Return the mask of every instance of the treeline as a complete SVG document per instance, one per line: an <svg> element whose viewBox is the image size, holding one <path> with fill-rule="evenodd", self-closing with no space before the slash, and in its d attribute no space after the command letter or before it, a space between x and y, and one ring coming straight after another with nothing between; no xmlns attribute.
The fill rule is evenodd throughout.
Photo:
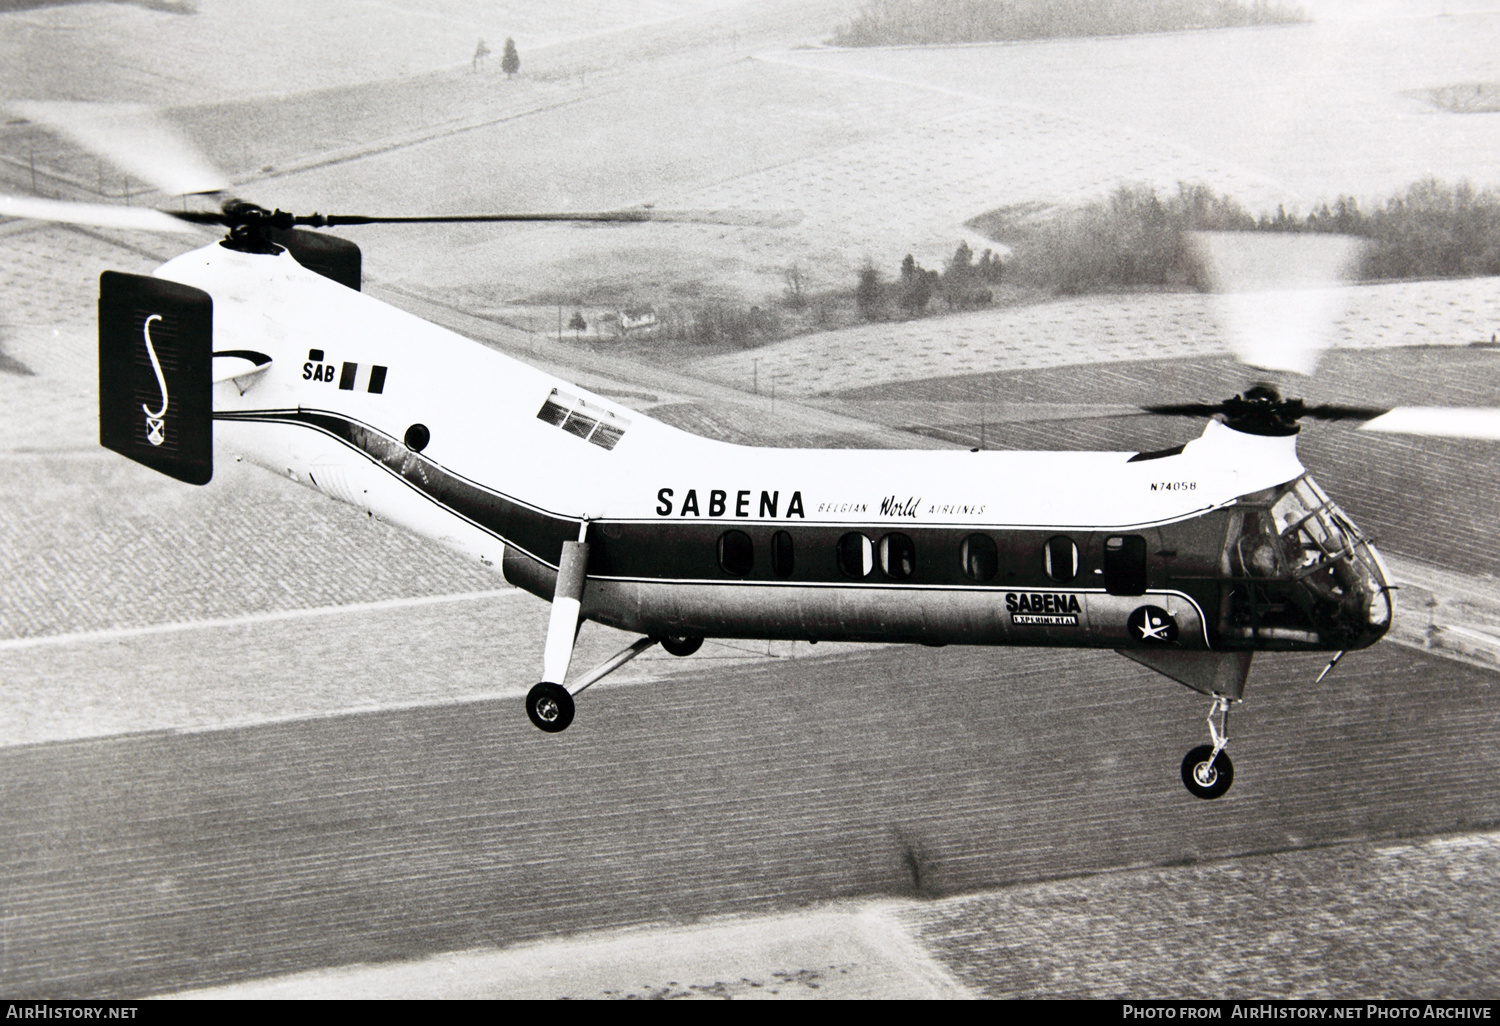
<svg viewBox="0 0 1500 1026"><path fill-rule="evenodd" d="M830 42L840 46L871 46L913 44L943 44L1086 36L1122 35L1192 29L1293 23L1307 20L1300 5L1269 0L987 0L869 0L847 24L839 26Z"/></svg>
<svg viewBox="0 0 1500 1026"><path fill-rule="evenodd" d="M1351 196L1301 215L1280 209L1274 215L1254 216L1233 200L1196 185L1184 185L1165 199L1149 187L1122 187L1107 200L1059 214L1040 216L1033 210L1001 210L976 218L970 226L1012 248L1013 279L1019 284L1064 294L1136 288L1202 288L1201 266L1190 245L1190 232L1220 230L1254 230L1284 232L1327 232L1361 237L1370 240L1357 273L1364 280L1500 275L1500 193L1430 180L1411 185L1404 193L1366 210Z"/></svg>
<svg viewBox="0 0 1500 1026"><path fill-rule="evenodd" d="M872 261L867 261L859 272L854 297L859 316L867 320L885 317L897 311L911 317L922 316L933 301L940 300L951 310L971 309L990 305L994 299L994 287L1000 284L1004 275L1004 264L999 255L988 249L976 257L967 242L960 241L952 257L946 262L942 271L923 268L910 253L905 257L896 276L888 279Z"/></svg>
<svg viewBox="0 0 1500 1026"><path fill-rule="evenodd" d="M659 324L651 337L715 349L746 349L808 331L827 330L866 321L959 311L1059 294L1066 295L1136 289L1207 289L1202 262L1191 241L1192 232L1208 231L1328 232L1369 239L1356 274L1363 281L1500 275L1500 191L1426 180L1368 209L1349 196L1302 214L1279 209L1273 214L1254 216L1237 202L1200 185L1183 184L1166 196L1147 186L1121 187L1106 200L1062 211L1037 205L997 210L968 222L970 227L1010 249L1008 257L961 242L940 269L924 268L910 253L894 269L866 261L849 287L813 291L800 264L786 269L781 301L749 306L725 301L658 307Z"/></svg>
<svg viewBox="0 0 1500 1026"><path fill-rule="evenodd" d="M667 306L659 311L659 320L655 336L663 339L719 348L747 348L760 345L784 336L782 318L777 310L720 301L711 301L690 307Z"/></svg>

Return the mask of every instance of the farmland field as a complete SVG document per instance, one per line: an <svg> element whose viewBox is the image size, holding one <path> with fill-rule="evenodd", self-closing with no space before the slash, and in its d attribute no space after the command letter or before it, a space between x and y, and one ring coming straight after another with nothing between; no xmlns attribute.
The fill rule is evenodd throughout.
<svg viewBox="0 0 1500 1026"><path fill-rule="evenodd" d="M1103 879L1059 881L906 908L900 913L963 981L988 998L1337 999L1494 999L1500 990L1493 968L1498 958L1495 886L1500 880L1500 837L1481 834L1410 844L1365 844L1319 852L1287 852L1198 865L1131 871ZM1422 916L1390 915L1393 907L1422 906Z"/></svg>
<svg viewBox="0 0 1500 1026"><path fill-rule="evenodd" d="M876 322L854 328L802 336L740 352L701 358L690 366L703 377L743 386L757 373L766 381L774 374L784 394L804 396L901 381L996 371L1133 360L1174 359L1223 353L1228 347L1211 296L1193 293L1144 293L1094 296L902 321ZM1433 345L1448 346L1487 342L1500 326L1500 277L1348 287L1344 289L1346 313L1327 329L1327 339L1335 348L1356 349Z"/></svg>
<svg viewBox="0 0 1500 1026"><path fill-rule="evenodd" d="M1160 145L1183 147L1285 189L1302 206L1348 194L1363 198L1390 193L1428 175L1500 185L1500 119L1443 112L1412 93L1457 82L1487 81L1496 77L1492 58L1500 27L1488 4L1455 5L1397 18L1319 18L1315 2L1311 24L1037 43L824 51L791 55L799 66L970 97L973 101L1068 116L1103 132L1133 132ZM1234 196L1234 182L1208 182ZM1058 151L1054 161L1067 167L1071 156Z"/></svg>
<svg viewBox="0 0 1500 1026"><path fill-rule="evenodd" d="M712 669L692 666L652 684L591 690L566 735L539 735L509 698L305 718L203 732L158 732L0 750L0 861L7 869L7 945L0 949L0 970L12 990L32 996L133 995L352 962L378 962L635 923L683 923L711 914L762 912L857 895L913 894L912 858L922 866L921 893L942 896L1104 870L1194 861L1233 872L1232 856L1341 842L1492 828L1500 808L1487 784L1497 771L1495 674L1390 645L1350 656L1321 687L1307 687L1319 660L1275 656L1259 661L1235 728L1236 788L1218 803L1188 799L1176 777L1180 752L1201 735L1202 698L1110 653L894 649ZM1353 961L1340 970L1374 986L1385 963ZM1107 986L1112 968L1081 961L1084 976ZM1250 979L1269 991L1284 985L1274 970ZM1493 980L1492 968L1469 968L1456 981ZM279 663L273 681L300 671ZM1460 746L1469 757L1437 759ZM1315 922L1342 914L1334 903Z"/></svg>
<svg viewBox="0 0 1500 1026"><path fill-rule="evenodd" d="M596 0L559 6L540 0L510 0L502 8L469 0L441 0L416 6L363 4L349 0L324 0L312 7L290 0L257 3L255 18L247 18L237 4L215 0L179 5L58 4L3 14L8 31L0 32L0 71L9 98L37 97L118 102L122 99L171 106L208 99L238 99L257 94L281 94L424 73L469 64L479 38L487 39L496 72L504 37L513 36L524 52L715 11L734 4L718 0Z"/></svg>

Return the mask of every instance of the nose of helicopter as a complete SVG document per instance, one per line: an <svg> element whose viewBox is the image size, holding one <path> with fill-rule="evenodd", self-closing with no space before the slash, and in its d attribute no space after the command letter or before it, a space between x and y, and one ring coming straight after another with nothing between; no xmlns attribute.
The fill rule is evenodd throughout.
<svg viewBox="0 0 1500 1026"><path fill-rule="evenodd" d="M1307 608L1312 611L1323 643L1342 649L1359 649L1374 644L1390 630L1395 610L1389 572L1374 545L1308 475L1292 485L1272 510L1287 550L1291 580L1303 593Z"/></svg>

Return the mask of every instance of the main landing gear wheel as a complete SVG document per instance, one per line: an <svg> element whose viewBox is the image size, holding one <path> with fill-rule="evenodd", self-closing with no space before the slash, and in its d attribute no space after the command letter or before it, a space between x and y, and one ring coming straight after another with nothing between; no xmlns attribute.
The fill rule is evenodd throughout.
<svg viewBox="0 0 1500 1026"><path fill-rule="evenodd" d="M573 697L566 689L556 683L540 682L529 691L526 702L527 714L533 724L543 731L551 733L561 732L569 726L573 719L575 708Z"/></svg>
<svg viewBox="0 0 1500 1026"><path fill-rule="evenodd" d="M684 657L691 655L700 649L704 641L703 637L664 637L659 640L663 649L674 656Z"/></svg>
<svg viewBox="0 0 1500 1026"><path fill-rule="evenodd" d="M1219 798L1229 790L1233 781L1233 765L1227 753L1221 749L1214 757L1215 745L1201 745L1188 752L1182 763L1181 770L1182 779L1189 792L1201 799L1210 800Z"/></svg>

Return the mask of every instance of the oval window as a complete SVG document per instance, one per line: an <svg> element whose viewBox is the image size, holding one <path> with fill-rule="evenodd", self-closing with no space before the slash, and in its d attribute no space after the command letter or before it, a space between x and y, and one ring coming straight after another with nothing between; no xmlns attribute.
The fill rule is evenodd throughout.
<svg viewBox="0 0 1500 1026"><path fill-rule="evenodd" d="M961 560L965 575L970 579L979 582L986 582L991 580L997 575L999 567L997 544L988 536L981 534L973 534L964 539L961 548Z"/></svg>
<svg viewBox="0 0 1500 1026"><path fill-rule="evenodd" d="M858 532L850 532L841 537L838 543L837 555L840 569L848 577L859 579L869 576L873 569L874 563L873 543L870 538Z"/></svg>
<svg viewBox="0 0 1500 1026"><path fill-rule="evenodd" d="M900 533L890 533L881 538L878 549L881 570L888 577L895 580L906 580L912 577L915 569L915 546L910 536Z"/></svg>
<svg viewBox="0 0 1500 1026"><path fill-rule="evenodd" d="M724 571L733 576L745 576L752 570L754 560L752 539L745 532L737 530L730 530L723 533L718 540L718 563Z"/></svg>
<svg viewBox="0 0 1500 1026"><path fill-rule="evenodd" d="M1077 575L1079 568L1078 550L1076 544L1067 536L1056 536L1047 541L1044 548L1044 561L1046 574L1053 580L1060 583L1066 583L1073 580Z"/></svg>
<svg viewBox="0 0 1500 1026"><path fill-rule="evenodd" d="M772 568L775 575L782 578L788 578L792 576L794 568L794 549L793 538L789 532L782 530L774 534L772 540Z"/></svg>

